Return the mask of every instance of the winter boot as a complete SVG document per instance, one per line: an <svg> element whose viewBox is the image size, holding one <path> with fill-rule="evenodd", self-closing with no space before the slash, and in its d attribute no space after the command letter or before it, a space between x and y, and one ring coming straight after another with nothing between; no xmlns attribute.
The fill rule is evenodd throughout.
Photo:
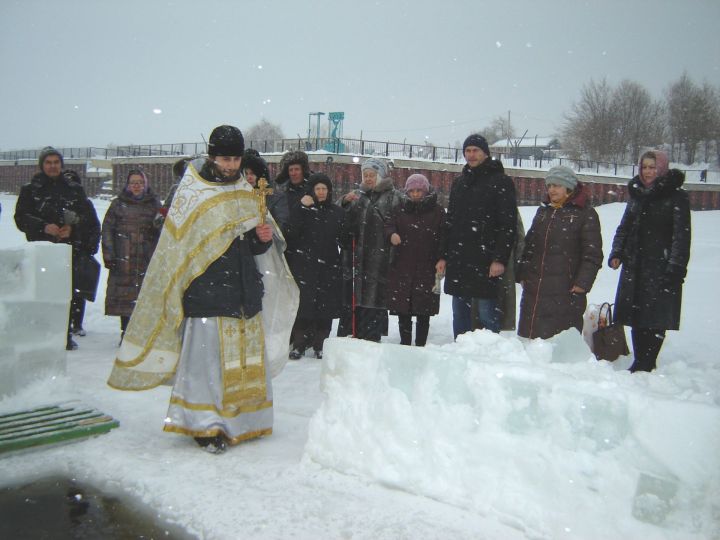
<svg viewBox="0 0 720 540"><path fill-rule="evenodd" d="M403 345L408 345L408 346L412 344L412 317L405 315L399 315L398 319L398 323L400 338L401 339L400 344Z"/></svg>
<svg viewBox="0 0 720 540"><path fill-rule="evenodd" d="M198 445L205 451L212 454L220 454L226 451L227 445L223 436L221 435L210 437L196 437L194 438Z"/></svg>

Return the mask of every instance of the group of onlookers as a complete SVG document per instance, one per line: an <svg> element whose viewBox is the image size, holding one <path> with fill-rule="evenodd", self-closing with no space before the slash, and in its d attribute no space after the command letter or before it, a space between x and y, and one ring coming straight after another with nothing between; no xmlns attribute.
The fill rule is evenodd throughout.
<svg viewBox="0 0 720 540"><path fill-rule="evenodd" d="M61 154L49 146L40 153L40 172L20 191L14 220L29 239L71 244L73 261L73 289L66 348L77 348L72 336L81 334L86 286L81 262L93 257L102 236L102 259L108 271L105 313L121 317L121 341L108 384L122 390L143 390L174 381L163 430L191 436L202 449L216 454L241 441L271 434L273 422L272 377L287 359L300 360L309 348L320 359L334 319L339 319L337 334L379 342L388 332L389 313L397 315L401 345L412 345L421 346L427 344L431 317L439 312L441 285L452 298L454 337L480 327L495 332L515 329L515 281L523 285L517 333L524 338L548 338L571 327L581 330L588 297L603 259L600 220L590 204L588 191L569 167L553 167L546 174L547 199L541 204L525 236L517 207L514 185L500 162L491 158L486 139L474 133L462 144L466 163L450 190L446 213L426 176L409 174L402 190L396 189L387 162L370 157L361 164L362 181L355 190L336 198L332 180L324 173L311 172L307 154L298 150L284 154L274 181L262 156L245 148L241 131L225 124L212 130L207 157L179 160L173 168L177 181L162 206L142 169L131 169L101 224L76 175L64 170ZM617 322L631 327L634 358L630 371L653 371L666 330L679 328L681 296L690 249L690 214L681 171L669 170L666 154L655 150L641 155L639 175L629 183L629 200L613 242L608 265L622 269L615 304Z"/></svg>
<svg viewBox="0 0 720 540"><path fill-rule="evenodd" d="M415 318L415 345L427 343L431 316L439 312L440 281L444 278L444 292L452 296L453 336L478 328L496 331L515 328L514 281L523 285L517 333L524 338L548 338L567 328L581 329L587 298L603 259L599 217L590 204L589 190L568 167L553 167L546 176L547 195L525 236L517 208L514 185L500 162L491 158L486 139L474 133L462 144L466 165L451 186L446 213L426 176L410 174L402 191L396 188L386 162L372 157L360 164L362 180L357 189L338 197L327 174L311 172L308 157L302 150L284 154L273 181L266 161L253 149L243 151L240 174L255 190L263 177L272 189L266 206L286 240L285 258L300 291L300 303L291 334L290 359L300 359L309 348L321 359L323 342L329 336L333 319L339 319L338 335L378 341L388 333L388 313L397 315L401 344L411 345ZM668 158L662 151L649 151L640 158L640 172L629 184L629 201L614 239L608 263L614 270L622 266L615 307L616 321L631 327L634 356L633 370L653 370L666 330L679 328L682 285L689 257L690 225L688 197L682 189L683 172L668 169ZM100 228L95 211L73 171L64 171L61 154L49 146L40 153L40 171L22 190L16 207L16 223L29 239L70 243L74 253L95 254L101 236L103 261L108 271L105 314L119 316L124 334L177 184L162 205L141 168L131 170L120 193L111 203ZM77 348L72 335L85 335L82 326L84 303L75 286L68 328L68 349ZM177 161L173 171L179 183L190 159Z"/></svg>

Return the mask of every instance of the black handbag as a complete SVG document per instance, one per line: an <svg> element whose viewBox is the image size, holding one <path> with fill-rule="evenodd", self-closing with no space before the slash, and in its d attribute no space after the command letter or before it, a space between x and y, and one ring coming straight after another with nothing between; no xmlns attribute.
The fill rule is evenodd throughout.
<svg viewBox="0 0 720 540"><path fill-rule="evenodd" d="M598 360L602 360L615 361L619 356L629 354L629 351L626 339L624 326L616 324L613 318L612 305L606 302L602 304L598 313L598 328L593 334L593 352ZM603 308L606 308L604 315Z"/></svg>
<svg viewBox="0 0 720 540"><path fill-rule="evenodd" d="M72 278L73 288L74 292L86 300L93 302L95 301L101 270L100 263L96 260L94 256L87 253L78 253L73 256L72 266L73 266Z"/></svg>

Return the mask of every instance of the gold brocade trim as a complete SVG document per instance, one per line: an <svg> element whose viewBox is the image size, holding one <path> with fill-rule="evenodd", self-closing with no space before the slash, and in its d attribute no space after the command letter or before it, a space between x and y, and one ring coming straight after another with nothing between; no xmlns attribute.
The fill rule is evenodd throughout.
<svg viewBox="0 0 720 540"><path fill-rule="evenodd" d="M226 317L218 317L218 336L223 388L223 409L228 410L255 404L260 400L265 401L267 397L266 378L264 355L264 339L261 314L259 313L250 319L242 319Z"/></svg>
<svg viewBox="0 0 720 540"><path fill-rule="evenodd" d="M211 437L220 435L224 436L230 445L235 445L241 442L252 439L272 435L272 428L263 429L245 433L235 437L229 437L224 431L219 429L205 430L200 431L190 430L180 427L166 424L163 429L163 431L177 433L194 437Z"/></svg>
<svg viewBox="0 0 720 540"><path fill-rule="evenodd" d="M207 404L191 403L177 397L171 397L170 404L178 406L189 410L198 411L213 412L223 417L232 418L242 414L257 412L269 408L273 407L273 401L270 400L257 403L224 409L219 409L213 404Z"/></svg>
<svg viewBox="0 0 720 540"><path fill-rule="evenodd" d="M198 254L202 252L206 246L240 223L252 218L247 218L233 223L229 223L206 237L191 251L168 281L167 287L163 290L161 304L167 307L167 298L180 279L184 277L186 281L180 285L184 291L192 281L205 272L215 259L208 258L200 268L188 276L184 275L191 263L198 259ZM153 348L157 337L168 322L166 308L162 307L161 313L148 338L145 342L142 350L134 360L122 361L116 358L115 363L120 367L134 367L142 363ZM181 309L170 323L175 330L179 327L184 317ZM219 254L225 253L235 238L227 238L226 243L220 244Z"/></svg>
<svg viewBox="0 0 720 540"><path fill-rule="evenodd" d="M131 391L142 391L157 387L171 380L175 373L151 374L132 372L131 377L137 382L133 387L123 386L119 386L113 383L112 377L107 382L108 386L116 390Z"/></svg>
<svg viewBox="0 0 720 540"><path fill-rule="evenodd" d="M172 220L167 220L165 226L172 235L175 241L187 234L188 229L194 225L204 214L214 207L229 201L237 199L252 198L253 196L252 192L239 190L235 190L215 196L208 200L200 204L190 217L189 216L178 229ZM258 218L254 214L247 219Z"/></svg>

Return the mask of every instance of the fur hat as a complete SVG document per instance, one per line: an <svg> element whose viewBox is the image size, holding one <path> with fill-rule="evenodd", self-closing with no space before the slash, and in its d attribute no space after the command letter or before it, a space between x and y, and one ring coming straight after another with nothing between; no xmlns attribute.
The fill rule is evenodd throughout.
<svg viewBox="0 0 720 540"><path fill-rule="evenodd" d="M210 135L208 147L208 154L211 156L242 156L244 151L244 139L240 130L236 127L228 125L222 125L215 128Z"/></svg>
<svg viewBox="0 0 720 540"><path fill-rule="evenodd" d="M657 177L661 177L667 173L669 169L669 160L667 154L660 150L649 150L642 153L638 161L639 173L640 175L642 172L642 162L644 158L650 158L655 160L656 169L657 173Z"/></svg>
<svg viewBox="0 0 720 540"><path fill-rule="evenodd" d="M578 183L578 178L573 170L565 166L555 166L548 170L545 180L546 185L552 184L566 187L569 191L573 191L576 187Z"/></svg>
<svg viewBox="0 0 720 540"><path fill-rule="evenodd" d="M309 161L307 154L302 151L299 150L295 151L287 151L282 157L279 164L280 173L276 176L276 181L278 184L283 183L289 179L289 167L292 165L301 165L303 172L303 177L306 178L310 177Z"/></svg>
<svg viewBox="0 0 720 540"><path fill-rule="evenodd" d="M385 178L388 176L388 172L387 165L379 159L373 158L369 158L362 163L361 167L361 171L366 171L364 170L370 169L374 170L377 174L379 179Z"/></svg>
<svg viewBox="0 0 720 540"><path fill-rule="evenodd" d="M406 181L405 188L405 192L413 189L417 189L422 190L425 194L429 193L430 187L429 181L423 174L415 173L408 177Z"/></svg>
<svg viewBox="0 0 720 540"><path fill-rule="evenodd" d="M252 170L255 175L258 179L263 178L270 182L269 168L265 160L258 155L253 153L248 148L243 155L241 167L243 170L248 169Z"/></svg>
<svg viewBox="0 0 720 540"><path fill-rule="evenodd" d="M472 146L480 148L487 156L490 156L490 152L487 140L481 135L476 133L468 136L465 140L463 144L463 153L468 146Z"/></svg>
<svg viewBox="0 0 720 540"><path fill-rule="evenodd" d="M52 155L55 155L59 157L61 163L61 167L64 166L64 160L62 154L58 150L51 146L45 146L40 152L38 158L38 164L41 169L46 158Z"/></svg>

